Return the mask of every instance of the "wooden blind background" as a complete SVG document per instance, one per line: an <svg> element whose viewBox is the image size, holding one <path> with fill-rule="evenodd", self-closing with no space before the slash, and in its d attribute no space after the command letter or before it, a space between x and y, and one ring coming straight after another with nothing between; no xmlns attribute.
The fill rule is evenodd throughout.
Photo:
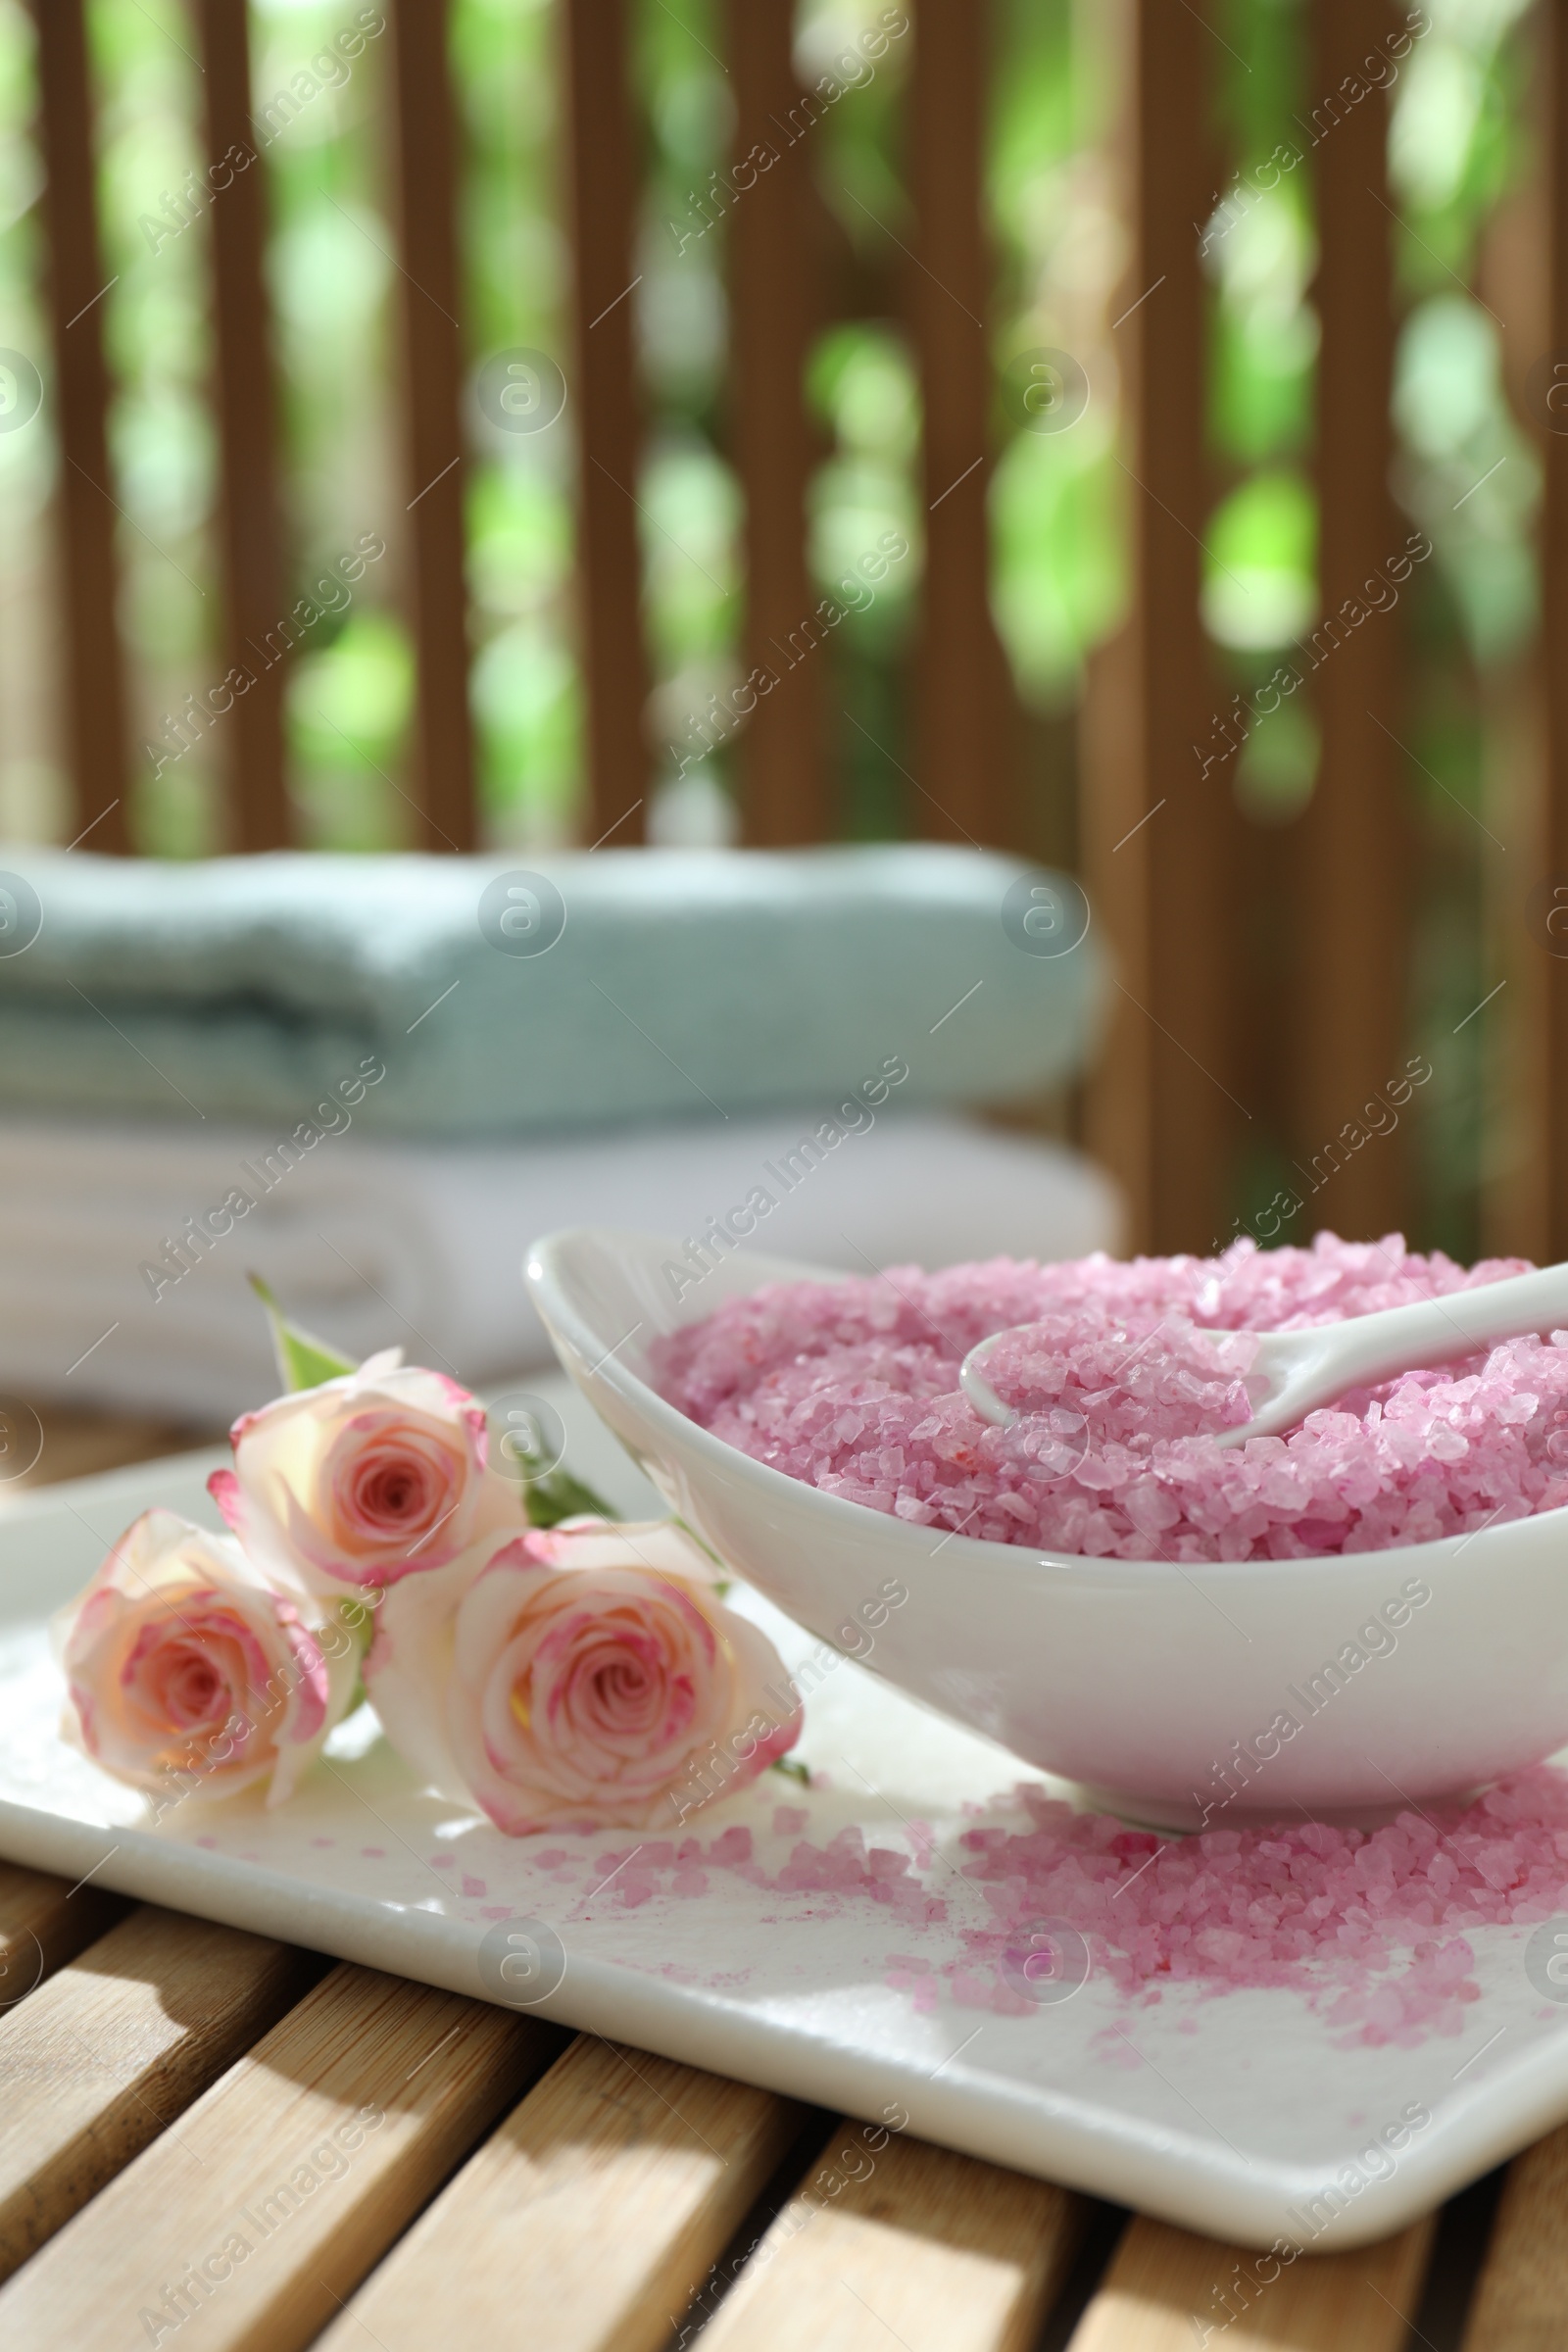
<svg viewBox="0 0 1568 2352"><path fill-rule="evenodd" d="M290 835L284 778L281 664L267 667L256 654L285 609L278 491L278 425L264 271L267 225L265 175L255 164L237 172L228 158L252 150L253 140L247 0L199 0L209 163L231 172L221 202L210 210L218 360L215 392L221 456L220 540L226 660L255 680L233 706L223 739L229 758L227 801L231 844L239 852L281 848Z"/></svg>
<svg viewBox="0 0 1568 2352"><path fill-rule="evenodd" d="M817 603L807 555L807 494L814 455L804 397L803 379L812 322L810 272L814 249L809 139L788 135L802 98L793 64L794 0L728 0L725 19L735 113L731 174L744 191L729 217L732 339L731 397L734 452L745 498L747 600L745 666L779 679L758 705L738 748L746 838L755 847L775 848L820 841L836 830L827 782L827 744L820 662L793 658L791 651ZM777 158L760 171L760 152Z"/></svg>
<svg viewBox="0 0 1568 2352"><path fill-rule="evenodd" d="M1562 657L1568 641L1568 439L1562 431L1541 434L1545 476L1543 529L1543 661L1545 694L1545 755L1532 829L1540 849L1545 886L1568 882L1568 663ZM1541 983L1540 1017L1528 1034L1525 1085L1541 1115L1532 1140L1545 1165L1540 1193L1544 1208L1539 1246L1555 1261L1568 1257L1568 961L1546 956L1544 976L1538 958L1536 976ZM1554 357L1568 362L1568 0L1550 0L1544 17L1547 102L1544 113L1547 212L1546 254L1548 349ZM1523 888L1516 880L1508 894L1514 923L1527 916ZM1508 1248L1512 1237L1503 1232L1497 1240Z"/></svg>
<svg viewBox="0 0 1568 2352"><path fill-rule="evenodd" d="M1322 744L1318 782L1302 817L1295 966L1312 974L1310 989L1298 990L1292 1147L1305 1163L1396 1075L1404 1057L1410 844L1402 824L1404 719L1398 697L1403 605L1339 642L1313 678ZM1337 614L1390 562L1409 531L1398 520L1389 481L1394 455L1391 411L1395 325L1386 101L1379 97L1350 110L1314 151L1320 261L1315 293L1322 333L1318 364L1319 576L1322 613ZM1377 1236L1403 1223L1406 1201L1403 1128L1335 1173L1334 1218L1348 1232ZM1318 0L1311 15L1313 87L1332 92L1399 23L1393 0Z"/></svg>
<svg viewBox="0 0 1568 2352"><path fill-rule="evenodd" d="M1080 834L1087 884L1118 961L1115 1026L1084 1112L1086 1139L1126 1184L1136 1244L1204 1250L1227 1233L1237 1161L1267 1099L1303 1165L1398 1067L1405 1047L1410 900L1400 619L1357 632L1311 680L1324 744L1321 778L1290 857L1289 1043L1264 1086L1247 1025L1246 858L1228 763L1203 776L1196 753L1225 703L1200 616L1200 544L1212 503L1204 426L1206 294L1195 234L1225 172L1211 134L1223 51L1215 0L1105 0L1121 12L1128 96L1123 154L1130 260L1114 339L1125 398L1120 449L1136 580L1130 624L1099 658L1082 718ZM911 832L1008 848L1028 838L1019 800L1014 695L990 613L988 502L996 438L991 260L983 183L993 24L974 0L910 0L913 53L904 111L911 207L906 313L922 389L925 567L913 679ZM643 839L654 773L645 725L651 667L642 628L636 301L641 163L626 0L558 0L573 282L570 382L578 455L578 594L587 723L585 841ZM459 119L448 60L449 0L392 0L390 155L400 272L404 502L416 695L410 785L420 847L464 851L479 844L464 563L463 281L458 230ZM133 775L106 430L102 256L93 195L94 105L81 0L34 0L58 437L63 672L75 821L97 849L127 850ZM719 14L736 112L735 160L770 137L779 159L733 209L727 232L733 325L727 428L746 502L747 663L773 667L815 601L805 542L813 445L802 376L818 306L810 143L777 138L797 98L790 0L728 0ZM1355 592L1404 536L1390 491L1389 389L1396 325L1384 96L1351 109L1312 159L1320 232L1317 452L1323 611ZM266 170L254 168L212 208L222 639L236 662L286 607L290 560L278 514L278 414L265 275ZM738 743L745 840L761 847L817 841L838 830L822 663L786 666ZM234 849L272 848L290 836L278 667L261 674L225 731L227 840ZM1554 963L1530 1042L1529 1074L1541 1102L1552 1251L1568 1253L1568 965ZM245 0L195 0L211 158L251 136ZM1568 349L1567 0L1541 0L1549 47L1551 335ZM1310 0L1311 74L1329 90L1397 20L1392 0ZM1401 1142L1360 1154L1338 1181L1333 1222L1368 1235L1401 1222L1408 1205ZM1568 681L1560 660L1547 664L1545 771L1537 827L1549 865L1568 876ZM1546 644L1568 628L1568 442L1544 434Z"/></svg>
<svg viewBox="0 0 1568 2352"><path fill-rule="evenodd" d="M1152 1249L1207 1249L1216 1229L1240 1107L1232 1069L1233 936L1227 905L1234 821L1229 770L1201 774L1195 747L1209 742L1213 713L1224 706L1200 618L1201 536L1208 509L1203 388L1204 290L1193 221L1203 220L1215 182L1207 134L1212 70L1210 33L1197 8L1134 0L1130 13L1131 82L1123 147L1131 250L1113 332L1129 399L1121 453L1134 540L1134 612L1122 641L1107 648L1092 686L1083 820L1087 889L1102 912L1120 965L1111 1046L1090 1089L1089 1142L1127 1184L1135 1234Z"/></svg>
<svg viewBox="0 0 1568 2352"><path fill-rule="evenodd" d="M62 463L58 507L64 609L59 617L66 711L64 732L74 788L74 831L92 827L95 847L106 852L128 850L128 742L124 662L116 616L115 506L111 495L106 424L108 390L102 344L102 300L106 287L95 203L92 124L83 0L35 0L40 121L46 176L44 201L57 420Z"/></svg>

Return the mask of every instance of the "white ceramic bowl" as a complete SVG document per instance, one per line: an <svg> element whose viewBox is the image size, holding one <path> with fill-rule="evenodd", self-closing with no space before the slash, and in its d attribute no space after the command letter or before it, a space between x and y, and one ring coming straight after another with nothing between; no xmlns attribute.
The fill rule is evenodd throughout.
<svg viewBox="0 0 1568 2352"><path fill-rule="evenodd" d="M1176 1828L1226 1828L1305 1811L1320 1819L1370 1823L1481 1786L1568 1744L1568 1509L1427 1544L1315 1559L1177 1566L1046 1553L918 1527L816 1491L746 1456L690 1421L650 1385L650 1348L656 1339L768 1282L838 1276L747 1253L726 1259L677 1300L663 1267L681 1254L679 1245L637 1233L580 1227L538 1242L526 1267L532 1297L565 1369L666 1498L738 1572L809 1629L931 1707L987 1735L1031 1763L1081 1785L1096 1802L1135 1820ZM864 1620L889 1583L907 1591L868 1639Z"/></svg>

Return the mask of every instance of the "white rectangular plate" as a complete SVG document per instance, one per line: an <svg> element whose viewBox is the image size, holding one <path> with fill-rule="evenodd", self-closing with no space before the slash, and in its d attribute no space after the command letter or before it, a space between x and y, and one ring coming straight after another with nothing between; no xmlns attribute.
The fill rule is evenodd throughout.
<svg viewBox="0 0 1568 2352"><path fill-rule="evenodd" d="M142 1466L20 1497L0 1513L0 1856L483 1998L505 1998L495 1943L530 1921L560 1939L565 1973L537 2013L874 2121L902 2108L920 2135L1248 2244L1285 2238L1321 2249L1383 2236L1568 2115L1568 1998L1544 2001L1523 1968L1526 1929L1471 1932L1482 1997L1466 2009L1463 2034L1407 2047L1345 2048L1296 1992L1168 1990L1156 2007L1133 2006L1097 1975L1070 1998L1013 2018L956 2004L941 1970L987 1912L981 1888L959 1875L961 1832L979 1825L1025 1826L1012 1790L1036 1775L997 1747L923 1711L854 1663L834 1658L756 1595L735 1596L770 1633L792 1670L816 1655L803 1753L816 1782L808 1791L774 1773L686 1824L707 1844L737 1824L751 1829L761 1878L775 1879L802 1836L819 1848L845 1828L909 1856L948 1918L916 1926L863 1892L790 1892L707 1865L705 1893L676 1893L671 1869L612 1861L639 1843L635 1833L510 1840L481 1819L422 1792L362 1713L345 1726L296 1799L271 1815L247 1796L222 1804L189 1799L152 1827L142 1802L59 1740L60 1679L48 1647L46 1617L80 1587L123 1525L154 1501L214 1525L204 1453ZM627 1516L658 1516L658 1500L565 1382L538 1382L566 1419L570 1464ZM1431 2111L1381 2180L1355 2156L1410 2104ZM929 1960L940 1996L925 2010L888 1981L896 1954Z"/></svg>

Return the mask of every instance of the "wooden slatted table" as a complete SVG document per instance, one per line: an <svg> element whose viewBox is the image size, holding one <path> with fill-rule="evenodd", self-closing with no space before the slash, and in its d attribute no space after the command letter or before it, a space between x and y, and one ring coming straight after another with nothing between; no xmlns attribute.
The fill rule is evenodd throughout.
<svg viewBox="0 0 1568 2352"><path fill-rule="evenodd" d="M1233 2352L1557 2352L1568 2339L1568 2127L1397 2237L1342 2255L1302 2257L1260 2287L1253 2256L1037 2180L614 2043L284 1945L0 1864L0 2344L9 2352L118 2352L189 2339L211 2352L1183 2352L1206 2342ZM121 1429L47 1447L74 1474L135 1446Z"/></svg>

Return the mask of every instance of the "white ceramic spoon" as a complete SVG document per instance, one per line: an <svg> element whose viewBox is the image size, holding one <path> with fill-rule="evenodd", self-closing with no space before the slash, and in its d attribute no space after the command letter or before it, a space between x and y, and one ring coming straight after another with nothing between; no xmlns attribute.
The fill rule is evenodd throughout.
<svg viewBox="0 0 1568 2352"><path fill-rule="evenodd" d="M1255 1411L1250 1422L1213 1433L1219 1446L1235 1446L1255 1436L1279 1434L1354 1388L1375 1385L1405 1371L1439 1365L1513 1337L1568 1327L1568 1266L1567 1262L1442 1298L1296 1331L1256 1335L1257 1352L1243 1381ZM989 1352L1007 1332L993 1334L969 1351L960 1369L960 1383L975 1411L993 1423L1009 1427L1022 1416L995 1393L980 1368Z"/></svg>

